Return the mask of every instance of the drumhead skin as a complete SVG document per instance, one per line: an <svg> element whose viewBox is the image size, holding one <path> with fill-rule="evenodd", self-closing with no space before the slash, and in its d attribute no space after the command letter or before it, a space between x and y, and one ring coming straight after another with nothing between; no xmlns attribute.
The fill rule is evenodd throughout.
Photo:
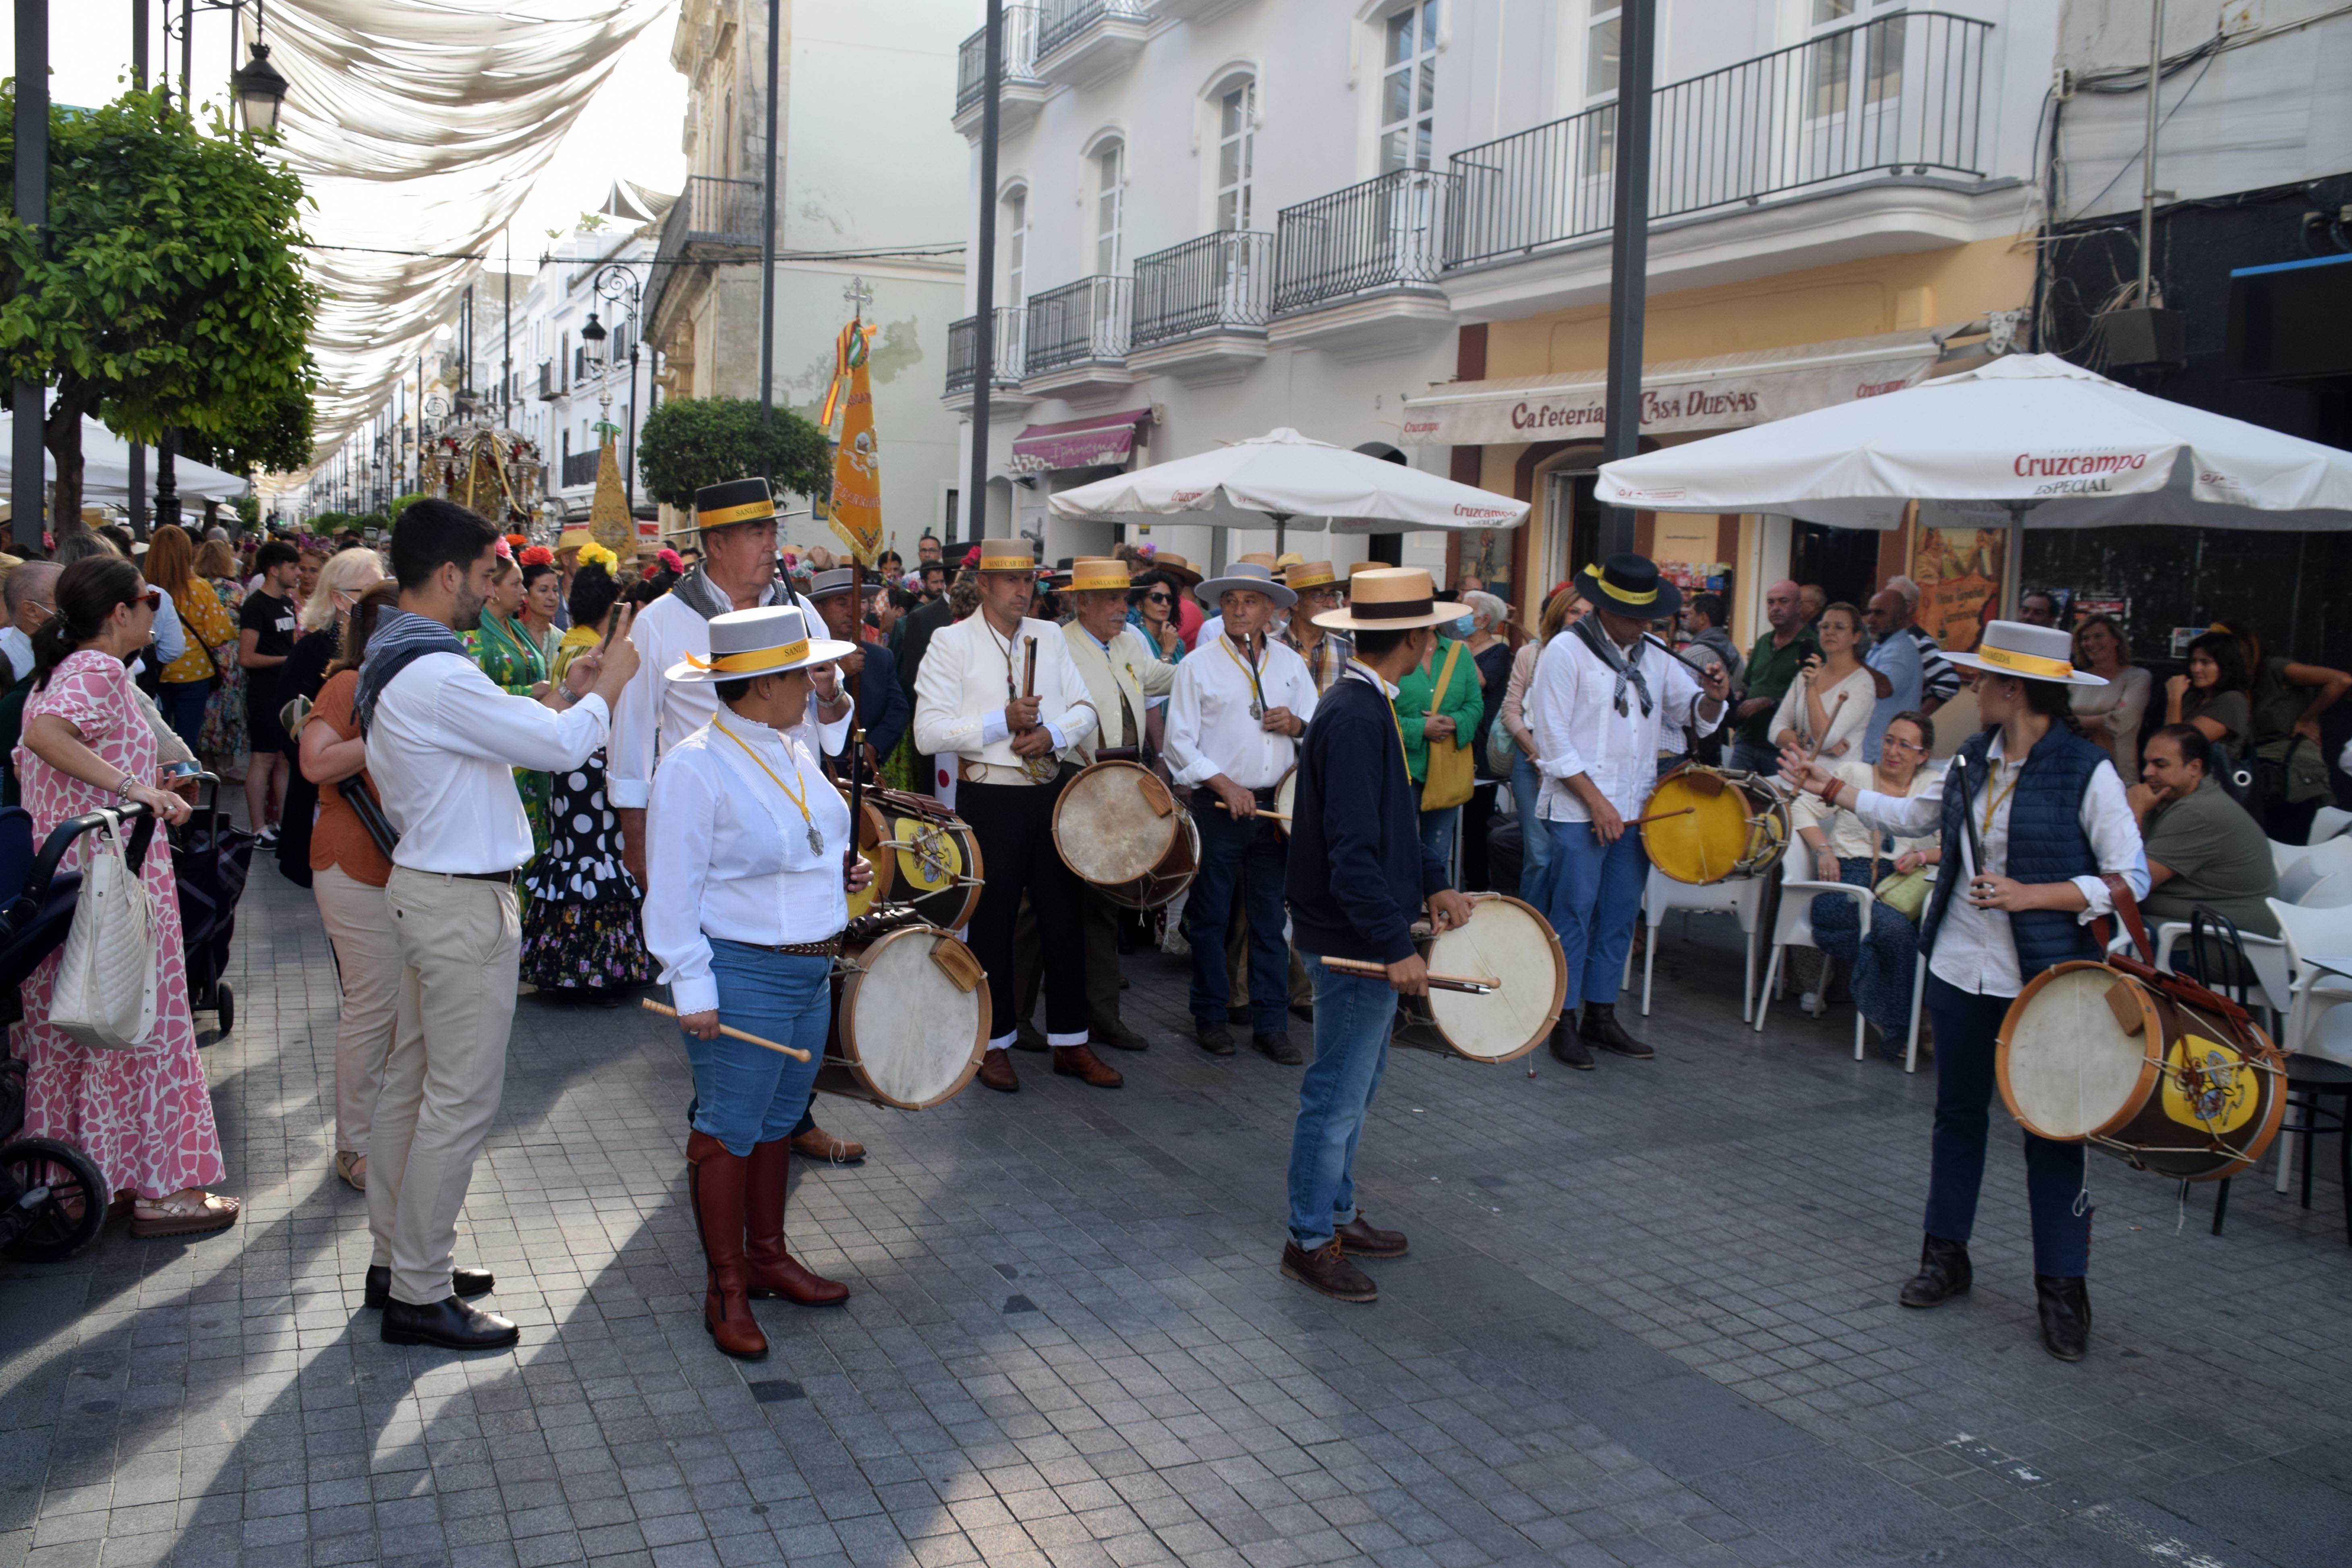
<svg viewBox="0 0 2352 1568"><path fill-rule="evenodd" d="M860 951L845 951L844 957L860 967L846 973L836 997L835 1028L841 1056L881 1102L905 1110L926 1110L952 1098L969 1083L983 1058L991 997L984 979L967 992L931 956L939 943L954 942L945 931L928 926L909 926L889 932Z"/></svg>
<svg viewBox="0 0 2352 1568"><path fill-rule="evenodd" d="M1532 907L1512 897L1477 898L1468 923L1433 937L1423 947L1423 958L1433 973L1501 980L1500 989L1484 995L1433 989L1426 999L1437 1030L1456 1053L1474 1060L1501 1063L1527 1055L1548 1037L1562 1008L1567 984L1566 961L1550 926Z"/></svg>
<svg viewBox="0 0 2352 1568"><path fill-rule="evenodd" d="M1117 886L1145 877L1160 865L1175 840L1181 811L1160 812L1146 794L1145 780L1157 784L1156 776L1136 763L1108 760L1082 770L1064 789L1054 812L1053 837L1063 860L1079 879L1099 887Z"/></svg>
<svg viewBox="0 0 2352 1568"><path fill-rule="evenodd" d="M2153 1092L2164 1029L2151 994L2143 985L2100 963L2076 962L2056 965L2032 980L2011 1006L1998 1037L1997 1079L2005 1105L2026 1130L2053 1141L2079 1141L2112 1131L2130 1120ZM2141 1016L2139 1033L2126 1033L2117 1008ZM2119 985L2126 989L2113 1005L2109 992Z"/></svg>

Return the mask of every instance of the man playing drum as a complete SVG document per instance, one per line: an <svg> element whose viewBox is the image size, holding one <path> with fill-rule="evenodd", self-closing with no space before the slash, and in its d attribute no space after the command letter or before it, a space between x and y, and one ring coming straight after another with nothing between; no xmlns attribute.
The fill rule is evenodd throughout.
<svg viewBox="0 0 2352 1568"><path fill-rule="evenodd" d="M871 880L871 865L851 855L848 807L795 731L805 712L813 670L856 652L854 643L813 637L801 609L772 606L715 616L708 624L709 657L687 656L665 672L668 682L709 685L719 705L712 720L672 746L653 780L646 819L653 862L661 868L643 905L646 942L671 989L696 1086L688 1151L689 1194L707 1262L705 1326L722 1352L742 1359L764 1358L768 1344L748 1305L753 1296L805 1305L835 1305L847 1299L847 1287L814 1275L788 1255L783 1230L793 1129L805 1110L829 1030L833 959L848 920L845 892ZM804 1061L719 1035L720 1024L806 1052Z"/></svg>
<svg viewBox="0 0 2352 1568"><path fill-rule="evenodd" d="M1982 1175L1996 1078L1997 1032L2025 984L2060 962L2101 957L2089 921L2113 912L2117 888L2144 898L2150 884L2142 842L2122 783L2106 753L2075 731L2067 689L2105 681L2074 668L2068 631L1998 619L1988 624L1976 653L1948 653L1950 661L1983 672L1975 683L1980 717L1993 728L1969 738L1940 778L1906 798L1856 788L1793 747L1782 753L1783 779L1854 814L1874 829L1911 837L1941 828L1941 868L1921 924L1919 948L1930 960L1924 1001L1935 1030L1937 1095L1921 1263L1898 1298L1906 1307L1931 1308L1971 1288L1968 1247ZM2044 1347L2056 1358L2077 1362L2085 1353L2091 1318L2085 1279L2091 1220L2082 1142L2047 1139L2023 1134L2039 1317Z"/></svg>
<svg viewBox="0 0 2352 1568"><path fill-rule="evenodd" d="M1274 579L1270 566L1244 561L1199 587L1200 596L1221 606L1222 629L1213 643L1205 630L1191 657L1178 667L1166 726L1166 751L1175 784L1193 789L1192 806L1202 841L1202 864L1188 903L1193 973L1190 1001L1200 1045L1213 1055L1231 1055L1235 1046L1225 1022L1230 1000L1225 941L1236 878L1243 890L1248 930L1248 991L1254 1047L1280 1064L1296 1065L1303 1059L1287 1037L1287 962L1283 902L1287 841L1259 808L1274 808L1275 790L1293 764L1297 738L1313 714L1318 696L1304 659L1265 632L1275 610L1296 603L1294 592Z"/></svg>
<svg viewBox="0 0 2352 1568"><path fill-rule="evenodd" d="M1428 969L1414 945L1411 924L1425 905L1432 926L1440 932L1467 923L1472 905L1448 886L1445 867L1422 845L1418 805L1393 705L1398 681L1430 653L1436 626L1455 611L1436 606L1428 573L1405 567L1357 574L1351 609L1324 613L1324 626L1355 634L1357 655L1325 696L1300 747L1286 891L1297 942L1305 955L1314 988L1315 1059L1303 1077L1288 1173L1289 1237L1279 1265L1283 1275L1342 1301L1370 1302L1378 1289L1351 1258L1396 1258L1408 1250L1404 1234L1373 1228L1355 1206L1351 1161L1385 1063L1398 994L1426 995ZM1383 964L1385 975L1360 975L1329 968L1327 957Z"/></svg>
<svg viewBox="0 0 2352 1568"><path fill-rule="evenodd" d="M1559 940L1569 973L1566 1003L1549 1044L1553 1058L1574 1068L1593 1068L1592 1046L1637 1059L1655 1054L1614 1018L1614 1006L1650 865L1638 829L1628 830L1656 781L1661 737L1679 735L1687 724L1703 737L1723 721L1729 681L1720 662L1702 676L1644 635L1654 626L1671 626L1680 610L1681 592L1645 557L1625 552L1577 574L1574 587L1594 610L1544 645L1524 708L1539 752L1533 760L1543 776L1538 813L1549 838L1550 875L1548 916Z"/></svg>
<svg viewBox="0 0 2352 1568"><path fill-rule="evenodd" d="M1024 892L1035 909L1045 949L1047 1036L1055 1072L1099 1087L1119 1087L1123 1078L1095 1056L1087 1044L1082 884L1058 854L1051 834L1055 805L1073 769L1055 756L1096 731L1097 711L1058 626L1028 616L1036 581L1034 558L1026 540L987 540L979 548L980 610L938 631L926 652L916 680L915 745L919 752L956 763L957 807L979 846L986 880L970 924L970 944L989 982L992 1010L989 1043L978 1081L1008 1094L1020 1088L1008 1054L1015 1037L1015 927Z"/></svg>

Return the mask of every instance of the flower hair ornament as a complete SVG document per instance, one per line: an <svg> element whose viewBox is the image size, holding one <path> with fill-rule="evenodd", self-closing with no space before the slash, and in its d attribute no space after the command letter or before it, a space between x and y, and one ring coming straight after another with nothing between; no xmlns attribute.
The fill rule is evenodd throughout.
<svg viewBox="0 0 2352 1568"><path fill-rule="evenodd" d="M553 552L546 545L531 545L521 552L520 563L526 567L554 564Z"/></svg>
<svg viewBox="0 0 2352 1568"><path fill-rule="evenodd" d="M513 552L511 544L506 537L500 536L494 541L494 552L499 560L512 562Z"/></svg>
<svg viewBox="0 0 2352 1568"><path fill-rule="evenodd" d="M612 550L597 542L592 542L581 546L576 558L578 564L583 567L593 564L602 567L608 574L616 576L617 557Z"/></svg>

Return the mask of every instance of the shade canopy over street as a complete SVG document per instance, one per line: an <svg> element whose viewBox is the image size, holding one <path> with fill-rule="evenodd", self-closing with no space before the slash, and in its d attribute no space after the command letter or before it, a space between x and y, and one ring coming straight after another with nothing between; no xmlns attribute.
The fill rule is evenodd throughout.
<svg viewBox="0 0 2352 1568"><path fill-rule="evenodd" d="M130 448L127 443L94 418L83 417L81 441L84 468L81 492L85 502L126 505L130 495ZM177 490L184 500L231 500L247 495L252 487L243 479L184 457L179 457L174 468ZM5 489L12 477L14 414L0 413L0 489ZM55 459L44 453L44 480L55 479ZM152 448L145 490L152 495L156 482Z"/></svg>

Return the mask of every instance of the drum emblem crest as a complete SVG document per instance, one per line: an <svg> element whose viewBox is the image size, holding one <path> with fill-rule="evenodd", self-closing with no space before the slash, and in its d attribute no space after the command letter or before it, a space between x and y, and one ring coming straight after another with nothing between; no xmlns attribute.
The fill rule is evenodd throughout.
<svg viewBox="0 0 2352 1568"><path fill-rule="evenodd" d="M2242 1054L2233 1048L2190 1033L2179 1040L2163 1078L2162 1097L2166 1114L2176 1122L2200 1127L2214 1135L2235 1131L2254 1114L2257 1098L2252 1074Z"/></svg>

